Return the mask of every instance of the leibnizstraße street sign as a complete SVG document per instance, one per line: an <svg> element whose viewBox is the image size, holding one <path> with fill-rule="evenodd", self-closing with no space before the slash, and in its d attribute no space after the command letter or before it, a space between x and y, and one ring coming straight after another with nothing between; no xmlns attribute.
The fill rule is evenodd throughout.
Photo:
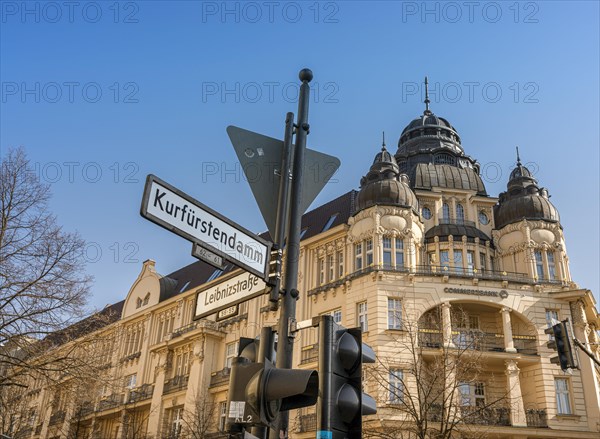
<svg viewBox="0 0 600 439"><path fill-rule="evenodd" d="M142 216L194 243L261 278L266 280L268 272L268 267L271 244L257 235L251 232L174 187L153 175L148 175L145 188L140 212Z"/></svg>
<svg viewBox="0 0 600 439"><path fill-rule="evenodd" d="M197 319L206 317L265 293L266 283L254 274L243 272L227 280L202 290L199 290L196 294L196 306L194 318Z"/></svg>

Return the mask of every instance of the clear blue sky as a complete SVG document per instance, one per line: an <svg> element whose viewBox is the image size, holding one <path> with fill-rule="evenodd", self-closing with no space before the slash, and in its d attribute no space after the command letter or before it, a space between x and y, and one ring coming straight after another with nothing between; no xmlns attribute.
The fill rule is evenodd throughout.
<svg viewBox="0 0 600 439"><path fill-rule="evenodd" d="M548 188L562 218L574 280L599 295L599 2L475 2L471 8L463 2L250 2L155 2L82 2L71 7L60 2L0 2L1 80L0 150L23 145L42 178L53 185L52 208L66 230L78 230L88 242L89 273L95 276L92 304L99 307L123 299L146 258L156 259L158 271L165 274L194 261L189 243L140 217L139 210L145 176L153 173L255 232L266 230L248 186L241 175L224 128L231 124L281 138L286 111L296 111L297 72L305 66L313 69L315 91L310 109L309 146L339 157L343 167L315 202L322 203L358 186L380 144L382 129L393 152L403 127L423 111L422 97L415 91L427 73L432 85L432 111L450 120L461 136L465 152L481 162L488 193L495 196L504 189L515 160L515 145L542 185Z"/></svg>

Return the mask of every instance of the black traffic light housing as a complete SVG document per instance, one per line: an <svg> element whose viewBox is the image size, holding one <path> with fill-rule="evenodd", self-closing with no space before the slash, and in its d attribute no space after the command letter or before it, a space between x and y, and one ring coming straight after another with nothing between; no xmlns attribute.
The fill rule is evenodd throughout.
<svg viewBox="0 0 600 439"><path fill-rule="evenodd" d="M359 328L347 329L335 323L332 316L322 316L319 326L319 364L320 392L317 404L317 420L318 430L327 434L330 439L362 439L362 415L376 414L376 404L373 398L362 392L362 363L375 363L375 354L370 347L362 343L362 332Z"/></svg>
<svg viewBox="0 0 600 439"><path fill-rule="evenodd" d="M574 357L574 353L569 332L569 324L568 319L555 324L551 327L546 329L544 333L553 335L554 340L550 340L547 344L548 347L557 351L558 355L550 359L553 364L560 365L561 369L564 370L577 367Z"/></svg>
<svg viewBox="0 0 600 439"><path fill-rule="evenodd" d="M276 368L273 363L274 333L271 328L263 328L260 341L251 339L241 338L239 346L239 356L233 359L230 380L228 399L228 417L230 433L238 432L249 426L267 426L275 429L279 412L313 405L317 402L318 386L318 372L313 370L281 369Z"/></svg>

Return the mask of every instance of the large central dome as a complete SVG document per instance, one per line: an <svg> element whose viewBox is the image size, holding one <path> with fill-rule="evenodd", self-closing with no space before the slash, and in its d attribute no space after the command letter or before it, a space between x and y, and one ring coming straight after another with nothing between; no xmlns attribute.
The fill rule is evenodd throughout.
<svg viewBox="0 0 600 439"><path fill-rule="evenodd" d="M428 81L425 77L425 102L426 107L422 115L412 120L403 130L398 143L398 149L395 156L400 172L408 175L412 189L419 189L430 190L434 187L473 190L480 195L487 195L484 184L479 175L479 164L464 153L461 143L461 139L456 130L447 119L435 115L429 108Z"/></svg>

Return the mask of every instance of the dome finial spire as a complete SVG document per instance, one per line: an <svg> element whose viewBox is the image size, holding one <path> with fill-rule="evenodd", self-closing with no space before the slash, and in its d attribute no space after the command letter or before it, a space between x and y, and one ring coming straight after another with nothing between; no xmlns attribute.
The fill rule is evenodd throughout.
<svg viewBox="0 0 600 439"><path fill-rule="evenodd" d="M518 146L516 146L517 160L517 165L520 166L521 164L520 156L519 154L519 150Z"/></svg>
<svg viewBox="0 0 600 439"><path fill-rule="evenodd" d="M383 131L382 134L382 151L385 151L386 150L385 135L385 131Z"/></svg>
<svg viewBox="0 0 600 439"><path fill-rule="evenodd" d="M429 77L425 76L425 98L424 102L426 106L426 108L424 112L424 114L430 114L431 112L429 108L429 103L430 103L428 91L428 78Z"/></svg>

